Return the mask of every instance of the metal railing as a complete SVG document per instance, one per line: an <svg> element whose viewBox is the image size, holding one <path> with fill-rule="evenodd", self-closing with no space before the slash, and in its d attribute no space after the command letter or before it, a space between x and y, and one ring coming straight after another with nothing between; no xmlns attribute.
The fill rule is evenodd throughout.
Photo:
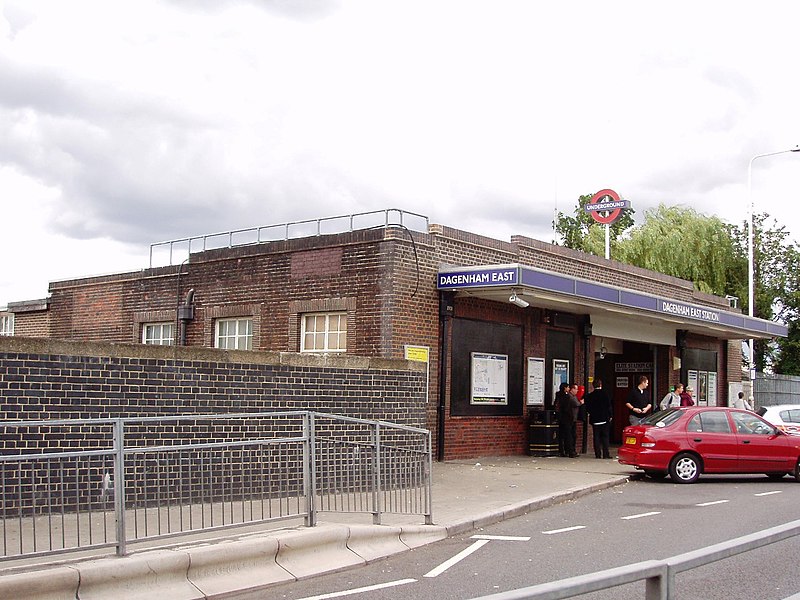
<svg viewBox="0 0 800 600"><path fill-rule="evenodd" d="M677 597L675 577L677 574L710 564L714 562L790 538L800 533L800 520L799 520L662 560L650 560L556 581L480 597L473 600L555 600L574 597L585 594L641 581L645 582L644 600L671 600Z"/></svg>
<svg viewBox="0 0 800 600"><path fill-rule="evenodd" d="M361 213L297 221L279 224L240 229L172 240L150 244L150 269L158 262L158 266L169 266L181 263L193 252L200 252L213 249L250 245L272 241L280 241L290 239L348 232L376 227L400 226L427 232L429 222L428 217L415 213L398 209L386 209ZM153 260L162 253L166 254L163 262Z"/></svg>
<svg viewBox="0 0 800 600"><path fill-rule="evenodd" d="M0 442L5 447L0 456L0 560L93 548L115 547L118 555L126 554L126 544L152 539L302 517L306 525L315 526L319 512L372 513L373 522L379 524L384 513L418 514L431 524L431 442L428 430L382 422L307 411L142 417L137 418L0 422Z"/></svg>

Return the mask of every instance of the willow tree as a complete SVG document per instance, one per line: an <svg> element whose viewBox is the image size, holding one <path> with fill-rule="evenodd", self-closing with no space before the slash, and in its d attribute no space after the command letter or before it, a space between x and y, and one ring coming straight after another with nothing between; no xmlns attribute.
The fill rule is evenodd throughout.
<svg viewBox="0 0 800 600"><path fill-rule="evenodd" d="M728 225L716 217L703 215L693 209L681 206L666 206L662 204L655 209L645 211L643 223L631 229L627 238L619 241L614 259L693 282L698 290L717 295L733 295L741 297L746 285L746 258L732 238Z"/></svg>

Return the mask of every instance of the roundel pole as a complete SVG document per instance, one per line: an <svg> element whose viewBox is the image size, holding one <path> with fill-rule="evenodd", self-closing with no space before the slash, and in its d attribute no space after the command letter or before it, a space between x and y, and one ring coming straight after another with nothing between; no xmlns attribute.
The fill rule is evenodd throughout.
<svg viewBox="0 0 800 600"><path fill-rule="evenodd" d="M596 222L605 225L605 258L610 259L610 225L616 221L621 215L623 209L629 207L629 202L625 200L621 200L619 195L614 190L608 189L603 189L594 194L585 208Z"/></svg>

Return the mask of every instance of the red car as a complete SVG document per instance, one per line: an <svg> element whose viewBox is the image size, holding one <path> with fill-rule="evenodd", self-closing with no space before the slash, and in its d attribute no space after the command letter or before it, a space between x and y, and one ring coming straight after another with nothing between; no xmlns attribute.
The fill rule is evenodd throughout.
<svg viewBox="0 0 800 600"><path fill-rule="evenodd" d="M800 437L786 434L754 413L746 410L718 407L694 407L668 408L644 419L641 424L625 427L618 455L619 463L633 466L653 478L661 479L669 475L676 483L694 483L701 474L729 474L762 473L777 480L790 473L800 482Z"/></svg>

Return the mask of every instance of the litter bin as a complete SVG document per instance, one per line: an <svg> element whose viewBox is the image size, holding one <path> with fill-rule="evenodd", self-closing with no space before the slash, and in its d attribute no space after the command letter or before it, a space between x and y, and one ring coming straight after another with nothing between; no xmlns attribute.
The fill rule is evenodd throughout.
<svg viewBox="0 0 800 600"><path fill-rule="evenodd" d="M557 456L559 452L559 432L556 411L552 410L536 410L530 412L529 435L529 455L534 456Z"/></svg>

